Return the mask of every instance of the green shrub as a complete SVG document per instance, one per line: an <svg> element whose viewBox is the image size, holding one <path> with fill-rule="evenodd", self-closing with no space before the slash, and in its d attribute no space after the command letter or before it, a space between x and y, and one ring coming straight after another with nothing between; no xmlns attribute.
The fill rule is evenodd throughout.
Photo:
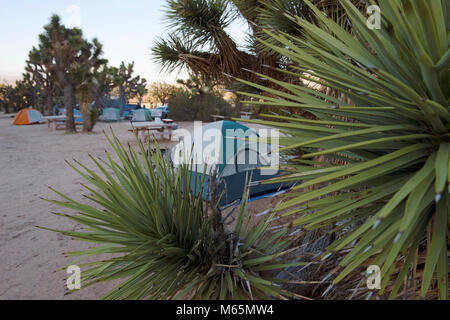
<svg viewBox="0 0 450 320"><path fill-rule="evenodd" d="M91 119L92 129L96 124L97 122L99 117L98 110L96 107L92 107L91 110Z"/></svg>
<svg viewBox="0 0 450 320"><path fill-rule="evenodd" d="M222 98L213 93L193 94L188 91L181 91L176 96L171 98L168 103L170 112L169 117L177 121L201 121L208 122L214 120L210 117L213 115L219 115L229 117L236 115L231 105Z"/></svg>

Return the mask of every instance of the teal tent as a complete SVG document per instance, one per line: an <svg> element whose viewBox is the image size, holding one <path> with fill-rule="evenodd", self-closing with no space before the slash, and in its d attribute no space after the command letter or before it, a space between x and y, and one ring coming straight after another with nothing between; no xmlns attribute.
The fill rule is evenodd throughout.
<svg viewBox="0 0 450 320"><path fill-rule="evenodd" d="M132 122L143 122L152 121L151 111L147 109L138 109L133 111Z"/></svg>
<svg viewBox="0 0 450 320"><path fill-rule="evenodd" d="M83 116L81 111L77 109L75 109L73 110L75 121L76 122L83 122Z"/></svg>
<svg viewBox="0 0 450 320"><path fill-rule="evenodd" d="M119 121L120 119L120 109L114 108L105 108L103 111L102 117L102 121Z"/></svg>
<svg viewBox="0 0 450 320"><path fill-rule="evenodd" d="M270 169L273 145L256 141L259 136L257 132L241 124L230 121L218 121L196 129L189 135L184 137L182 141L171 150L171 158L175 167L185 164L193 163L193 172L192 179L198 182L200 177L206 169L206 182L204 186L195 185L196 192L202 192L206 198L207 186L212 174L216 174L219 182L219 192L225 192L221 200L221 205L225 205L241 198L246 184L246 180L251 178L250 196L255 196L276 191L287 186L278 183L261 185L259 182L279 176L278 170Z"/></svg>

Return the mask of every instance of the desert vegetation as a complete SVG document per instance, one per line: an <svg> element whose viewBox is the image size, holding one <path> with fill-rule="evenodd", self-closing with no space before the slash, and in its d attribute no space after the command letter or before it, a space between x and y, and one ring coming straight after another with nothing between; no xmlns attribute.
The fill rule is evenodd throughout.
<svg viewBox="0 0 450 320"><path fill-rule="evenodd" d="M80 163L71 166L94 187L86 187L89 199L103 209L75 201L56 191L64 200L51 202L80 213L64 216L86 226L83 232L59 231L71 237L105 245L73 254L92 257L105 253L117 253L119 258L96 261L84 275L90 283L121 278L124 282L105 297L110 299L165 298L238 299L300 298L304 297L336 299L448 299L448 254L450 215L450 139L448 17L449 9L447 1L380 0L376 1L297 1L270 0L240 1L208 0L168 0L167 17L173 32L169 38L157 40L151 52L164 69L186 68L192 76L213 84L196 87L190 82L180 83L185 88L167 100L171 109L202 119L207 105L225 114L228 106L215 107L214 94L207 90L219 86L235 92L241 103L270 108L250 121L279 129L283 134L278 152L291 155L282 168L290 173L277 181L295 182L295 186L278 198L279 204L254 226L249 225L244 194L235 227L229 226L216 202L220 195L214 192L214 183L210 185L211 201L203 201L190 191L188 171L185 167L175 171L158 150L150 151L139 143L137 150L123 147L112 135L109 140L119 161L107 154L107 161L93 159L97 172ZM237 16L247 21L250 30L249 49L241 49L228 34L226 29ZM87 46L86 58L95 68L101 48L98 42L81 42L79 33L66 35ZM381 287L374 291L366 287L367 267L380 266ZM380 7L380 28L368 28L368 4ZM316 285L305 294L304 286L306 280ZM49 28L61 29L53 19ZM61 86L65 94L77 90Z"/></svg>

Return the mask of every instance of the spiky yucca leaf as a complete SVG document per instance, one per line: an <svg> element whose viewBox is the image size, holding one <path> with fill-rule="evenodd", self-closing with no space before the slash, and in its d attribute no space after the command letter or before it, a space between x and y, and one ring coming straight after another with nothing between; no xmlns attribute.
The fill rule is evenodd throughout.
<svg viewBox="0 0 450 320"><path fill-rule="evenodd" d="M268 29L268 28L286 33L292 36L299 37L303 37L303 32L296 22L286 18L285 14L295 15L316 24L317 19L314 18L313 11L304 1L276 0L259 0L257 6L252 9L257 12L257 18L256 20L260 27ZM346 14L338 0L312 0L312 4L318 9L323 12L329 17L343 26L347 30L350 28ZM275 39L263 32L257 32L257 36L273 45L278 45ZM365 1L351 1L360 11L365 8ZM262 52L269 53L277 53L261 43L258 47ZM248 2L245 0L233 1L234 4L241 2Z"/></svg>
<svg viewBox="0 0 450 320"><path fill-rule="evenodd" d="M280 298L290 295L278 286L263 271L282 269L296 264L280 262L280 258L296 249L288 249L290 242L281 238L287 230L282 229L273 235L268 229L273 216L261 221L253 227L249 227L245 201L241 203L235 231L227 232L216 203L203 201L191 187L198 182L189 165L184 165L176 170L157 148L153 152L149 141L148 152L137 138L138 150L124 148L112 133L112 138L107 137L115 154L106 153L107 160L92 159L98 170L92 170L83 164L71 165L91 186L84 185L89 194L84 197L93 204L78 202L55 190L65 200L49 202L78 212L74 214L60 214L84 226L83 231L63 231L43 228L64 234L78 240L101 244L80 252L72 252L67 255L80 257L76 263L88 257L96 261L78 265L83 269L81 281L84 288L96 283L122 279L122 283L105 296L106 299L175 299L179 298L202 299L219 299ZM204 174L199 181L200 187L204 182ZM115 255L105 260L104 254Z"/></svg>
<svg viewBox="0 0 450 320"><path fill-rule="evenodd" d="M450 155L449 63L449 5L447 1L413 1L379 0L382 17L381 29L368 29L365 17L347 0L340 1L352 23L351 35L305 0L320 22L318 26L297 17L285 15L303 30L305 38L297 38L282 32L264 31L281 45L277 46L261 40L269 48L283 55L292 62L292 70L280 70L302 79L308 84L320 85L341 93L340 100L309 87L282 82L259 74L286 90L277 90L252 84L257 88L269 93L271 97L249 94L255 104L302 109L315 115L318 120L309 120L294 116L286 117L265 115L269 120L256 122L281 128L288 135L281 138L282 150L301 149L303 153L291 167L292 175L286 179L302 181L276 210L298 215L297 223L313 228L335 225L334 231L346 230L343 237L333 243L323 255L351 248L350 252L339 262L343 270L334 281L339 282L361 265L370 264L380 265L383 284L380 293L390 290L390 298L395 298L405 279L421 273L421 295L425 297L430 287L437 288L441 299L448 298L448 258L450 199ZM424 265L416 259L416 253L425 251L427 256Z"/></svg>

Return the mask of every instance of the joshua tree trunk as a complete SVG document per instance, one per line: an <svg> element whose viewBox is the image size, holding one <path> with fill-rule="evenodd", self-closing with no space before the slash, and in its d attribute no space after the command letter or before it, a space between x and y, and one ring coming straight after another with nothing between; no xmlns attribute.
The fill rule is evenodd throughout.
<svg viewBox="0 0 450 320"><path fill-rule="evenodd" d="M94 125L92 119L92 112L90 104L91 100L91 90L90 90L86 88L78 88L77 96L78 102L80 105L80 110L83 116L83 132L88 132L92 131Z"/></svg>
<svg viewBox="0 0 450 320"><path fill-rule="evenodd" d="M240 116L242 109L243 106L241 100L242 102L242 96L238 95L237 94L235 101L234 99L235 107L236 116Z"/></svg>
<svg viewBox="0 0 450 320"><path fill-rule="evenodd" d="M48 115L53 115L53 91L52 89L48 89L47 92L46 110L46 111Z"/></svg>
<svg viewBox="0 0 450 320"><path fill-rule="evenodd" d="M66 111L66 132L71 133L76 132L76 128L74 120L74 114L73 114L75 107L75 91L73 85L66 75L63 70L59 69L56 73L59 81L63 89L64 97L64 103Z"/></svg>
<svg viewBox="0 0 450 320"><path fill-rule="evenodd" d="M100 86L98 84L97 86L93 92L94 92L93 97L94 95L94 108L96 108L99 113L102 108L103 108L102 103L102 94L100 90Z"/></svg>
<svg viewBox="0 0 450 320"><path fill-rule="evenodd" d="M119 88L119 92L120 100L121 104L124 105L126 104L125 97L125 88L121 85Z"/></svg>
<svg viewBox="0 0 450 320"><path fill-rule="evenodd" d="M75 132L76 132L76 129L74 119L75 99L75 95L73 86L71 84L67 84L64 88L64 102L66 110L66 132L70 133Z"/></svg>
<svg viewBox="0 0 450 320"><path fill-rule="evenodd" d="M102 107L102 105L100 97L97 96L94 100L95 101L94 106L97 110L99 112L101 111Z"/></svg>
<svg viewBox="0 0 450 320"><path fill-rule="evenodd" d="M88 132L92 131L93 127L92 122L92 116L90 108L89 103L80 99L80 111L82 112L83 116L83 130L84 132Z"/></svg>

